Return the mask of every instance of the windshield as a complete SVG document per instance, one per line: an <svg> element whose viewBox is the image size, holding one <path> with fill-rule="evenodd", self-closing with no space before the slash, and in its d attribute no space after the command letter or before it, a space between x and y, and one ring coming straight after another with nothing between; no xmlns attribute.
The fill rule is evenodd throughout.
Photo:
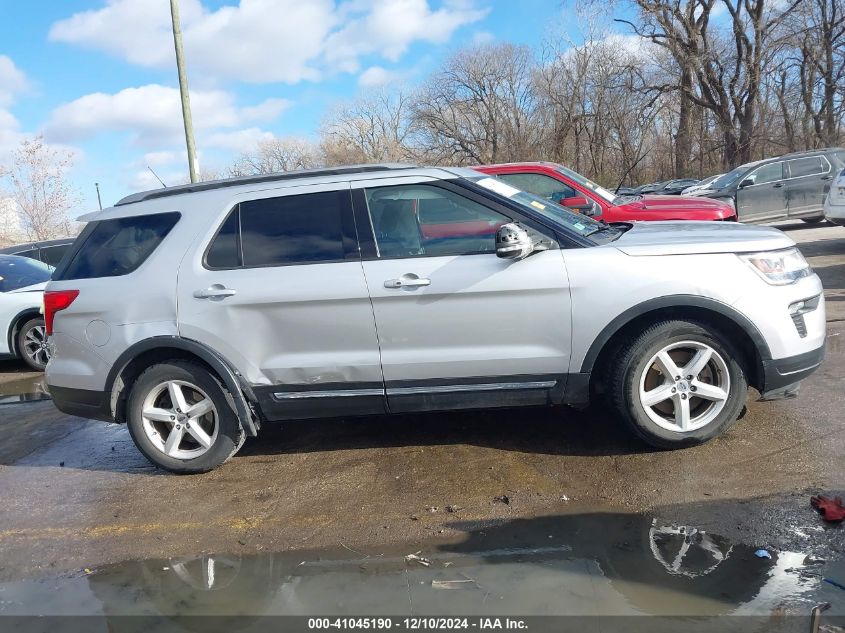
<svg viewBox="0 0 845 633"><path fill-rule="evenodd" d="M554 223L577 233L582 236L588 236L606 227L607 226L584 215L574 212L546 199L518 189L489 175L469 178L479 185L498 194L506 197L530 211L540 214Z"/></svg>
<svg viewBox="0 0 845 633"><path fill-rule="evenodd" d="M52 273L53 268L39 261L17 256L0 255L0 292L6 292L48 281Z"/></svg>
<svg viewBox="0 0 845 633"><path fill-rule="evenodd" d="M582 186L587 188L594 192L608 202L614 205L619 204L617 201L617 197L611 192L574 171L558 164L557 170L565 175L569 178Z"/></svg>
<svg viewBox="0 0 845 633"><path fill-rule="evenodd" d="M758 162L752 162L738 167L716 179L712 184L711 189L719 189L731 186L737 182L742 175L746 173L749 169L758 164Z"/></svg>

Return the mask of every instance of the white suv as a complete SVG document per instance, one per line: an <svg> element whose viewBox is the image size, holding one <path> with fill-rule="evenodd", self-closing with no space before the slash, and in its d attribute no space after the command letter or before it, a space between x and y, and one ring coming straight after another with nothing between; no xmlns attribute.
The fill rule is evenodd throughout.
<svg viewBox="0 0 845 633"><path fill-rule="evenodd" d="M44 313L53 351L46 376L56 407L71 414L127 423L138 448L157 466L180 473L205 471L220 465L265 423L293 419L528 405L585 405L596 398L608 401L640 438L659 447L699 444L724 432L739 416L751 384L766 398L796 394L798 382L823 362L826 318L821 283L788 237L776 229L710 222L654 222L607 226L471 170L371 165L288 173L195 184L133 195L85 218L89 222L47 287Z"/></svg>

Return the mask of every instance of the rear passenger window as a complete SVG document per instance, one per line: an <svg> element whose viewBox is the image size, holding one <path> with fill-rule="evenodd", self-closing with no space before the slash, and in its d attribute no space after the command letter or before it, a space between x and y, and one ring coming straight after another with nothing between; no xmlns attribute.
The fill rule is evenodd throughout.
<svg viewBox="0 0 845 633"><path fill-rule="evenodd" d="M242 258L240 248L240 220L239 205L232 212L224 223L210 246L206 256L206 263L208 267L213 269L236 268L242 266Z"/></svg>
<svg viewBox="0 0 845 633"><path fill-rule="evenodd" d="M822 157L816 156L792 160L788 162L791 177L793 178L812 175L825 173L829 169L826 161Z"/></svg>
<svg viewBox="0 0 845 633"><path fill-rule="evenodd" d="M329 191L248 201L239 204L228 217L209 247L205 262L208 268L262 267L340 261L351 253L358 256L354 244L346 244L345 234L354 235L354 227L348 207L349 191Z"/></svg>
<svg viewBox="0 0 845 633"><path fill-rule="evenodd" d="M66 266L54 275L54 279L61 280L83 279L118 276L127 274L138 268L150 255L167 235L179 219L180 214L176 212L164 213L103 220L96 222L93 227L86 227L85 236L78 250L73 254Z"/></svg>

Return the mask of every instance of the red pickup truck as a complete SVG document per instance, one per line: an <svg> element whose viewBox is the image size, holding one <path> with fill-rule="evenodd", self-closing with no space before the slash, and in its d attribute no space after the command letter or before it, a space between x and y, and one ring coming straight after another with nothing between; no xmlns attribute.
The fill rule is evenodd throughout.
<svg viewBox="0 0 845 633"><path fill-rule="evenodd" d="M729 204L715 200L695 197L648 195L618 196L562 165L550 162L526 162L477 166L472 169L495 176L517 188L551 200L569 208L608 223L638 220L700 220L737 221L736 212Z"/></svg>

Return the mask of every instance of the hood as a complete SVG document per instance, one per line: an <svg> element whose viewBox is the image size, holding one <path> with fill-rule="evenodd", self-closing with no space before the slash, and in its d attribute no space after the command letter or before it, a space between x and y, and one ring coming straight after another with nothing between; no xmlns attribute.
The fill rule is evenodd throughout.
<svg viewBox="0 0 845 633"><path fill-rule="evenodd" d="M675 209L687 211L702 210L707 210L709 211L723 209L728 211L728 215L732 215L733 211L729 204L716 200L706 199L691 199L678 196L646 195L641 200L633 201L625 206L635 207L642 210L666 211Z"/></svg>
<svg viewBox="0 0 845 633"><path fill-rule="evenodd" d="M666 222L634 222L632 228L615 241L607 245L615 247L628 255L642 256L715 253L742 253L775 250L794 246L795 242L779 230L771 227L739 224L730 222L712 222L702 221Z"/></svg>
<svg viewBox="0 0 845 633"><path fill-rule="evenodd" d="M15 289L7 292L7 294L21 293L32 292L43 292L46 286L47 282L43 282L31 285Z"/></svg>

